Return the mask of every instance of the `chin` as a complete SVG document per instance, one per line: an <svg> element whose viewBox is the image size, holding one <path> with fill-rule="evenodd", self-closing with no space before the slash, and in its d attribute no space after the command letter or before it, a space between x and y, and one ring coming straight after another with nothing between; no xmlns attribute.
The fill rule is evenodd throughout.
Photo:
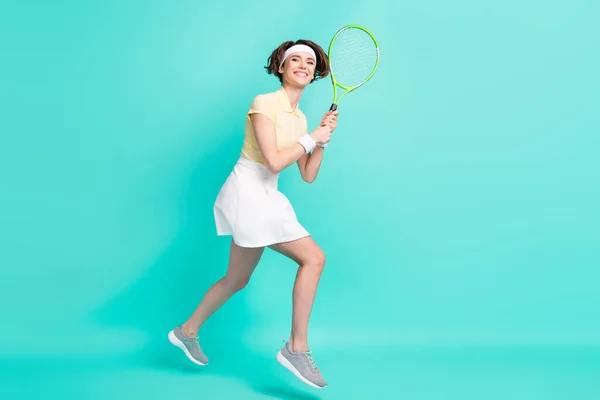
<svg viewBox="0 0 600 400"><path fill-rule="evenodd" d="M291 83L292 81L294 85L302 87L305 87L309 85L311 80L310 78L303 79L299 79L295 78L297 79L291 79Z"/></svg>

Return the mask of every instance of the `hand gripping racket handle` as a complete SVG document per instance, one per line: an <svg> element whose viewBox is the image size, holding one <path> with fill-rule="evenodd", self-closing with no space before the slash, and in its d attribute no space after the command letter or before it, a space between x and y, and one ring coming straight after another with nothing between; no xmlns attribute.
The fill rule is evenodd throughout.
<svg viewBox="0 0 600 400"><path fill-rule="evenodd" d="M332 104L329 110L330 111L335 111L337 109L337 105L335 103L333 104Z"/></svg>

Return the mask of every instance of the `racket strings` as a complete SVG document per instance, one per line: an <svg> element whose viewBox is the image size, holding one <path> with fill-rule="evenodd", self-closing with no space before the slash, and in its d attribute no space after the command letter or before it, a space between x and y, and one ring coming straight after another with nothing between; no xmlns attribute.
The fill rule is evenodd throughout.
<svg viewBox="0 0 600 400"><path fill-rule="evenodd" d="M374 41L370 35L359 29L350 28L341 32L337 37L332 45L330 57L331 70L334 75L336 80L342 85L351 87L361 84L364 80L368 78L375 68L378 55L378 50Z"/></svg>

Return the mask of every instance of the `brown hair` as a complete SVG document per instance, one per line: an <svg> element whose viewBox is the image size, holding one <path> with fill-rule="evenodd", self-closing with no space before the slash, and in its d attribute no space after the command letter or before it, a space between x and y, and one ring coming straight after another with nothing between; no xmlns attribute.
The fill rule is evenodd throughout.
<svg viewBox="0 0 600 400"><path fill-rule="evenodd" d="M279 66L286 50L296 44L303 44L309 46L314 50L316 57L315 76L311 82L311 83L318 79L326 77L329 73L329 62L328 57L324 50L317 44L309 40L301 40L303 39L295 41L287 41L283 43L271 53L268 59L268 62L265 68L268 74L272 74L278 77L279 81L282 82L282 76L279 72Z"/></svg>

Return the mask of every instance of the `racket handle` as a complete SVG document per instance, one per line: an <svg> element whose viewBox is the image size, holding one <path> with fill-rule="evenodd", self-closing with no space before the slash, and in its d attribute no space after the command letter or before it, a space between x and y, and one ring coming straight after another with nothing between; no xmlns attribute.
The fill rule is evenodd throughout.
<svg viewBox="0 0 600 400"><path fill-rule="evenodd" d="M333 104L332 104L329 110L330 111L335 111L337 109L337 105L335 103Z"/></svg>

